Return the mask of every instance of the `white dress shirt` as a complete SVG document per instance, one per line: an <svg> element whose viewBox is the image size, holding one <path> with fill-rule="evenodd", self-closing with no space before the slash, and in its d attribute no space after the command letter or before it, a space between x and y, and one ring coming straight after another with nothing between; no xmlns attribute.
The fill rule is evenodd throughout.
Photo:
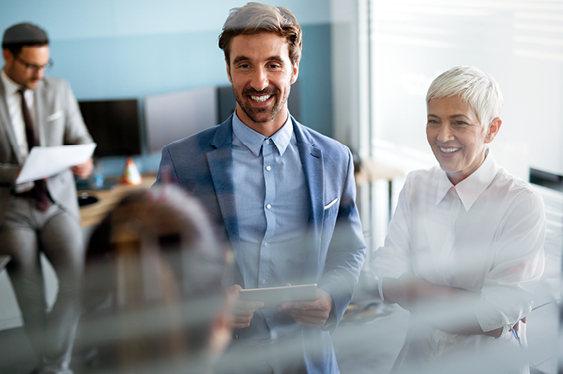
<svg viewBox="0 0 563 374"><path fill-rule="evenodd" d="M17 144L16 145L24 160L27 158L29 152L26 133L21 104L21 97L18 90L22 87L8 77L2 68L0 75L5 90L8 109ZM28 89L24 91L26 102L28 107L34 124L36 124L36 116L34 104L34 92ZM27 191L33 188L34 184L33 182L26 182L15 185L15 191L19 193Z"/></svg>
<svg viewBox="0 0 563 374"><path fill-rule="evenodd" d="M374 262L375 270L379 278L380 295L382 279L386 277L397 278L407 272L434 284L458 288L481 294L476 309L477 320L484 332L503 327L503 335L496 341L505 341L513 345L516 341L509 329L531 311L534 287L542 274L544 262L543 245L546 223L543 200L528 184L515 178L497 165L492 154L488 152L485 161L473 174L454 186L443 171L437 166L428 170L415 171L409 174L400 196L396 212L390 224L385 245L377 250ZM470 336L449 334L437 329L427 329L427 333L417 337L418 342L408 341L404 344L425 345L424 351L434 357L438 357L457 345L472 349L494 339L481 335Z"/></svg>
<svg viewBox="0 0 563 374"><path fill-rule="evenodd" d="M10 79L6 74L3 68L0 74L6 93L6 99L9 113L16 138L17 146L25 159L28 154L28 147L24 121L21 106L21 97L18 91L21 86ZM27 89L24 93L26 100L32 119L35 124L34 95L32 90Z"/></svg>

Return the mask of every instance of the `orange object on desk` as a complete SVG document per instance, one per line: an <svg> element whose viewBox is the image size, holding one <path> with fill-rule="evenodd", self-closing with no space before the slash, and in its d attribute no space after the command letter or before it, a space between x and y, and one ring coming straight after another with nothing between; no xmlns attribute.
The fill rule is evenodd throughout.
<svg viewBox="0 0 563 374"><path fill-rule="evenodd" d="M142 183L142 179L140 174L132 158L133 157L127 157L125 166L123 174L122 183L130 185L138 185Z"/></svg>

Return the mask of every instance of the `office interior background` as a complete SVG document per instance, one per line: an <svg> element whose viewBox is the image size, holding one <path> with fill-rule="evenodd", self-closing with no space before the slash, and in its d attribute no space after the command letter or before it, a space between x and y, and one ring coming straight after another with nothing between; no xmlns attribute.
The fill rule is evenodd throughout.
<svg viewBox="0 0 563 374"><path fill-rule="evenodd" d="M300 67L298 92L299 122L349 145L363 161L369 175L368 182L358 187L358 201L371 252L383 243L389 217L407 171L436 164L425 137L426 110L424 97L430 82L440 73L455 65L474 65L496 78L504 92L503 128L491 147L498 162L517 177L535 182L545 198L550 226L545 298L558 299L561 256L563 153L563 0L323 0L269 0L263 2L287 7L295 14L303 29L303 55ZM229 86L223 54L217 45L218 36L230 8L244 5L245 1L221 0L198 1L186 0L119 0L77 1L1 0L0 29L4 30L14 23L28 21L42 26L48 32L54 66L47 74L68 79L79 101L136 99L141 142L139 151L132 155L142 172L154 172L158 166L159 154L149 147L151 140L147 126L146 105L152 99L190 91ZM543 336L538 340L535 367L541 372L556 372L558 347L558 309L554 303L547 322L540 326L530 317L529 334L536 325ZM97 170L104 175L121 174L125 159L122 155L97 159ZM385 365L368 372L384 372ZM5 313L0 309L0 327Z"/></svg>

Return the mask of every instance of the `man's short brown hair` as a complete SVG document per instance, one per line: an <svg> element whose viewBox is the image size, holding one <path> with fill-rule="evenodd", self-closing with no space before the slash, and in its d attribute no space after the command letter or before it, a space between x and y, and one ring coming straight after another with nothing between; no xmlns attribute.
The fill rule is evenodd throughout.
<svg viewBox="0 0 563 374"><path fill-rule="evenodd" d="M249 2L243 7L231 9L228 17L223 26L223 30L219 38L219 46L224 52L227 63L230 63L230 48L232 39L237 36L243 34L255 34L263 32L270 32L285 38L288 44L289 50L289 57L293 65L297 64L300 60L301 56L302 42L302 31L300 26L292 12L285 8L253 2Z"/></svg>

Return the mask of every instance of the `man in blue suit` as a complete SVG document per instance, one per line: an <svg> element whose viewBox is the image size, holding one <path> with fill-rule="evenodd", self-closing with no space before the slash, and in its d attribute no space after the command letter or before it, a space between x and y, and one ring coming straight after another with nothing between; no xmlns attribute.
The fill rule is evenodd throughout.
<svg viewBox="0 0 563 374"><path fill-rule="evenodd" d="M365 245L355 201L355 186L351 153L345 146L302 125L289 115L287 104L291 86L297 79L302 46L301 29L293 14L287 9L258 3L249 3L243 7L232 9L219 40L219 46L224 51L227 71L237 103L236 112L221 125L173 143L163 148L157 184L168 178L178 181L181 186L200 199L233 248L238 265L234 284L228 290L236 296L240 289L258 288L311 283L318 285L315 301L285 303L274 309L263 309L260 302L238 302L232 313L235 338L229 352L229 373L339 373L329 333L336 327L351 299L365 256Z"/></svg>

